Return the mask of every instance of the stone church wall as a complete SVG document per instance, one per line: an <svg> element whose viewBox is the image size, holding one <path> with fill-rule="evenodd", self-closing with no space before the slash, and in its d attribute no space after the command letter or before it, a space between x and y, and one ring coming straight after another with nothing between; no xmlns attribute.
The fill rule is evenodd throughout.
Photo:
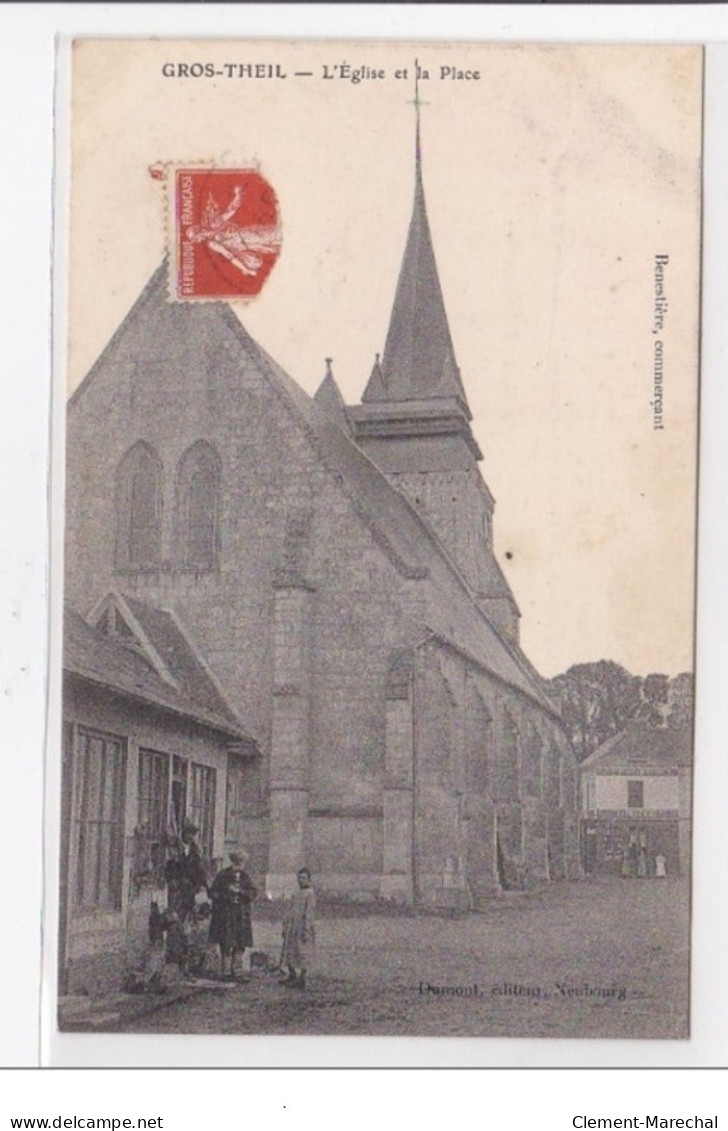
<svg viewBox="0 0 728 1131"><path fill-rule="evenodd" d="M115 356L108 357L88 386L76 397L69 414L68 459L67 596L83 612L111 587L175 609L264 755L240 785L240 826L257 850L270 834L269 763L275 717L289 747L289 766L281 766L280 827L286 835L298 820L302 827L285 848L282 867L298 867L306 855L315 871L337 875L348 870L380 878L382 866L381 826L385 728L384 696L389 652L416 637L415 620L408 615L413 583L398 573L340 487L323 467L306 429L241 352L228 331L203 312L166 305L146 311L144 329L131 325ZM115 475L125 453L141 439L151 446L162 464L162 554L159 568L118 571L114 561ZM175 473L183 453L201 437L212 445L221 460L218 567L208 572L181 568L174 560ZM306 701L297 698L299 674L305 667L310 681ZM294 607L303 591L305 595L298 629ZM299 806L294 812L290 786L299 789ZM290 764L290 756L304 759L298 770ZM322 816L307 819L308 808Z"/></svg>
<svg viewBox="0 0 728 1131"><path fill-rule="evenodd" d="M554 879L573 878L579 875L574 756L555 721L448 648L434 642L421 649L418 664L415 786L418 821L416 890L422 904L457 908L485 906L500 890L530 888Z"/></svg>
<svg viewBox="0 0 728 1131"><path fill-rule="evenodd" d="M316 438L280 386L252 360L218 308L168 305L163 295L148 294L70 405L68 431L67 597L83 613L111 588L175 610L262 754L237 785L239 827L259 862L268 843L268 880L281 887L305 860L323 889L374 894L456 908L477 905L501 886L522 886L572 873L576 828L570 755L556 724L457 652L437 641L425 645L424 580L405 576L375 534L360 500L326 467ZM118 470L127 452L141 440L158 463L161 547L154 567L132 569L116 551ZM203 439L220 474L213 568L191 567L179 557L179 480L187 452Z"/></svg>

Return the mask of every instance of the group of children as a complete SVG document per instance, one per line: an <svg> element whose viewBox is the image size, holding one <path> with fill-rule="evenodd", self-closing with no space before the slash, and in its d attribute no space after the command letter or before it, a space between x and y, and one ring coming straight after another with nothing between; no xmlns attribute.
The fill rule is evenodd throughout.
<svg viewBox="0 0 728 1131"><path fill-rule="evenodd" d="M163 970L166 963L176 964L188 978L205 976L213 945L219 951L219 963L213 975L224 981L249 981L242 969L244 952L253 945L251 905L258 893L245 869L246 855L231 852L229 865L220 871L208 886L200 851L194 838L199 829L187 822L166 868L168 906L164 912L152 902L149 924L150 951L145 974L134 983L145 991L163 992ZM315 942L315 897L309 868L303 867L297 873L297 888L285 907L280 958L273 968L282 972L281 984L290 988L305 989L307 972L313 963Z"/></svg>

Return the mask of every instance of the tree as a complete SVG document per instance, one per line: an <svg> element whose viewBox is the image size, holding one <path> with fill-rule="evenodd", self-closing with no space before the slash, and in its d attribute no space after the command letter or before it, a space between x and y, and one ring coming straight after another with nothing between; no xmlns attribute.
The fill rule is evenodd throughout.
<svg viewBox="0 0 728 1131"><path fill-rule="evenodd" d="M634 676L615 662L603 660L597 662L574 665L567 672L548 681L548 691L559 707L568 729L578 761L582 761L606 740L624 730L630 723L644 727L662 727L679 728L692 726L693 704L693 676L689 673L681 673L672 679L662 673L652 673L645 677Z"/></svg>
<svg viewBox="0 0 728 1131"><path fill-rule="evenodd" d="M551 695L557 700L563 717L571 732L572 742L580 762L605 740L623 729L629 720L634 716L640 701L640 680L615 662L602 660L594 663L574 665L563 675L555 677L550 684Z"/></svg>
<svg viewBox="0 0 728 1131"><path fill-rule="evenodd" d="M640 701L635 717L643 721L650 727L663 727L667 716L668 704L669 678L665 674L653 673L646 676L642 682Z"/></svg>
<svg viewBox="0 0 728 1131"><path fill-rule="evenodd" d="M674 677L670 682L668 690L668 711L666 721L667 727L673 729L692 728L694 708L694 681L692 673L684 672Z"/></svg>

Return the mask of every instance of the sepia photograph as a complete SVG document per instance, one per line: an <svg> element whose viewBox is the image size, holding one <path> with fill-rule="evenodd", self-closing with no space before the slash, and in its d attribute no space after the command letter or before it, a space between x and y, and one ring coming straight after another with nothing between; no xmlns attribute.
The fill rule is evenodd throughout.
<svg viewBox="0 0 728 1131"><path fill-rule="evenodd" d="M69 45L67 195L63 309L66 347L54 383L64 431L63 569L53 580L63 608L61 725L49 752L59 767L58 896L52 895L58 1032L68 1034L452 1037L684 1040L690 1036L690 939L703 56L699 46L88 38Z"/></svg>

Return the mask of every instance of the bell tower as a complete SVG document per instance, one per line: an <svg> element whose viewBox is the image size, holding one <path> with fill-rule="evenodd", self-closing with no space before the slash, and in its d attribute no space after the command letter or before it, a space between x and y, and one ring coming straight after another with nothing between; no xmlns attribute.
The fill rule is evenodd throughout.
<svg viewBox="0 0 728 1131"><path fill-rule="evenodd" d="M415 184L413 209L383 353L377 356L360 405L346 408L356 442L405 495L435 531L486 614L506 637L517 641L519 612L514 598L493 554L492 531L494 500L477 467L482 456L470 426L472 418L453 347L434 252L425 202L420 141L419 100L416 94Z"/></svg>

